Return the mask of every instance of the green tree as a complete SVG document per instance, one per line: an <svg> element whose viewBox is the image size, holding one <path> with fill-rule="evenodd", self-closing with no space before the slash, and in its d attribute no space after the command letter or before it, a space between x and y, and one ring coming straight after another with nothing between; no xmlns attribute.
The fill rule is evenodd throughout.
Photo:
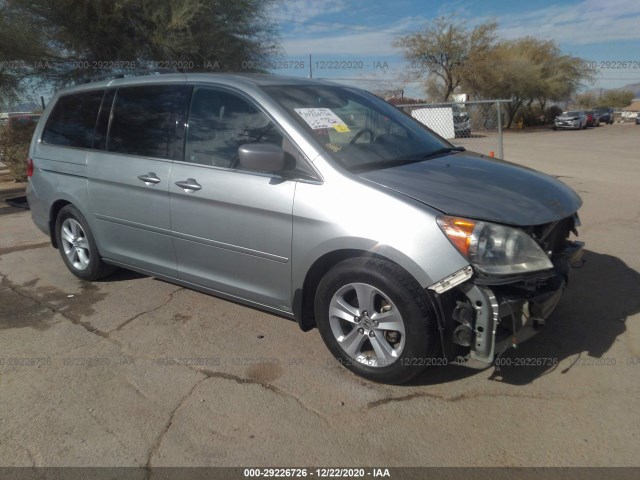
<svg viewBox="0 0 640 480"><path fill-rule="evenodd" d="M252 65L256 65L279 52L276 26L268 17L268 9L275 0L177 0L170 2L163 0L11 0L12 8L31 25L31 31L43 36L55 60L42 74L58 83L63 83L83 77L155 65L189 71L210 71L215 70L238 71Z"/></svg>
<svg viewBox="0 0 640 480"><path fill-rule="evenodd" d="M486 22L472 29L468 28L464 22L456 21L451 17L441 17L426 25L424 29L399 38L394 42L394 46L402 50L404 58L411 63L412 76L423 81L426 93L434 100L441 101L449 101L456 88L461 85L471 64L479 58L483 58L492 47L496 37L497 24L493 22Z"/></svg>
<svg viewBox="0 0 640 480"><path fill-rule="evenodd" d="M50 52L42 36L35 34L28 19L20 15L18 11L8 1L0 0L0 110L4 110L17 101L22 90L22 84L23 80L36 74L35 67L36 63L50 58Z"/></svg>
<svg viewBox="0 0 640 480"><path fill-rule="evenodd" d="M595 95L591 92L587 92L582 94L576 95L575 102L578 106L583 109L588 110L592 109L597 106L598 101Z"/></svg>
<svg viewBox="0 0 640 480"><path fill-rule="evenodd" d="M579 87L583 81L591 78L592 72L582 68L583 63L580 58L562 54L554 42L540 40L529 37L519 39L499 42L470 65L466 72L462 86L477 98L500 98L512 100L505 105L507 116L507 129L511 126L516 117L523 107L527 109L529 116L533 116L533 102L539 103L540 111L544 111L549 100L559 101L569 98Z"/></svg>
<svg viewBox="0 0 640 480"><path fill-rule="evenodd" d="M597 106L607 106L615 108L623 108L629 106L632 102L635 96L634 92L630 91L620 90L607 90L597 101Z"/></svg>

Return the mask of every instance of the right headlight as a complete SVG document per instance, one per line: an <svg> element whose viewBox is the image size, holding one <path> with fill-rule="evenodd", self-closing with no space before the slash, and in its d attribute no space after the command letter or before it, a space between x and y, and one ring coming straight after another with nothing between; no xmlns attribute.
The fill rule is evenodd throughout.
<svg viewBox="0 0 640 480"><path fill-rule="evenodd" d="M504 275L526 273L553 268L553 264L538 244L522 230L488 222L449 216L440 216L437 221L440 227L452 243L468 260L478 270L487 274Z"/></svg>

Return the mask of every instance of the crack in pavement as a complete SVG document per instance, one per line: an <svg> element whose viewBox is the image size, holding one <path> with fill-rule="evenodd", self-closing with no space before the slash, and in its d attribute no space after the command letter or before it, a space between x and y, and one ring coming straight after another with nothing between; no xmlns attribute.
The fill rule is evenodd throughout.
<svg viewBox="0 0 640 480"><path fill-rule="evenodd" d="M205 374L209 378L217 378L234 381L239 384L257 385L269 391L285 397L291 398L299 404L303 409L312 413L323 420L328 423L329 419L324 414L308 405L297 396L290 392L285 391L271 384L248 378L241 377L233 374L222 372L218 372L205 369L199 369L188 366L192 370Z"/></svg>
<svg viewBox="0 0 640 480"><path fill-rule="evenodd" d="M398 397L389 397L367 403L367 409L372 409L387 404L395 402L403 402L421 398L430 398L451 403L479 398L497 398L501 397L516 398L523 398L543 400L554 400L552 398L536 395L501 393L486 393L478 392L470 394L465 393L450 397L424 392L418 392Z"/></svg>
<svg viewBox="0 0 640 480"><path fill-rule="evenodd" d="M174 294L184 289L184 287L179 287L174 290L169 294L169 298L166 301L159 305L146 311L139 313L128 319L119 325L115 328L105 333L108 335L116 331L120 331L124 327L138 318L142 316L156 311L166 306L173 300Z"/></svg>
<svg viewBox="0 0 640 480"><path fill-rule="evenodd" d="M150 469L152 460L160 448L164 438L173 424L176 413L185 403L202 382L210 378L216 378L233 381L242 385L257 385L280 396L291 398L304 409L326 422L330 421L325 415L308 405L300 398L294 394L283 390L271 384L249 378L245 378L228 373L199 369L187 366L191 370L192 370L204 377L197 381L179 401L176 406L171 412L160 433L149 450L145 468ZM172 291L163 303L149 310L136 314L108 332L102 331L94 327L89 323L71 317L45 301L31 295L11 282L6 275L0 273L2 279L1 284L16 294L33 302L37 305L59 315L73 324L82 326L88 332L105 339L117 346L124 355L128 352L125 344L109 336L112 332L119 331L134 320L144 315L158 310L164 307L174 299L175 294L185 288L179 287ZM121 444L117 436L102 425L105 430ZM95 416L91 415L94 419L100 423ZM72 350L81 347L73 347ZM140 360L140 357L133 357Z"/></svg>
<svg viewBox="0 0 640 480"><path fill-rule="evenodd" d="M51 240L46 242L40 242L40 243L24 245L9 247L0 248L0 256L11 253L25 251L35 249L43 248L48 246L51 247Z"/></svg>
<svg viewBox="0 0 640 480"><path fill-rule="evenodd" d="M156 311L168 305L173 299L175 294L185 288L179 287L172 291L166 301L155 307L137 314L126 320L115 328L107 332L100 330L87 321L83 321L72 318L63 311L36 297L31 295L11 282L5 274L0 273L1 280L0 284L10 290L14 293L33 302L39 306L47 309L55 314L59 314L60 316L74 324L82 327L88 332L105 339L122 348L123 344L117 339L111 338L110 334L116 331L119 331L134 320L142 316Z"/></svg>
<svg viewBox="0 0 640 480"><path fill-rule="evenodd" d="M171 412L168 419L156 440L149 450L145 467L147 471L147 478L150 478L151 472L151 462L154 455L156 454L160 447L164 438L173 424L174 418L175 415L180 408L200 385L209 378L205 373L199 372L205 376L202 379L198 380L190 389L179 401L175 408Z"/></svg>
<svg viewBox="0 0 640 480"><path fill-rule="evenodd" d="M328 418L320 412L307 405L297 396L289 392L284 391L273 385L255 380L223 372L219 372L203 369L199 369L189 366L185 367L205 376L197 381L185 395L181 398L176 406L171 412L168 419L159 435L149 451L145 467L149 475L148 474L147 479L151 473L151 463L153 456L157 453L161 446L163 440L173 424L176 413L185 403L202 383L208 379L215 378L233 381L241 385L257 385L267 390L287 398L291 398L295 401L305 410L314 414L326 422L328 422Z"/></svg>
<svg viewBox="0 0 640 480"><path fill-rule="evenodd" d="M85 322L78 320L76 320L67 315L64 311L52 306L45 301L41 301L38 297L33 296L23 291L9 280L7 275L0 273L1 278L1 285L7 288L16 294L33 302L37 305L59 315L74 324L82 327L88 332L99 336L106 339L119 346L121 346L120 342L109 337L108 332L104 332L92 326L89 322Z"/></svg>
<svg viewBox="0 0 640 480"><path fill-rule="evenodd" d="M103 431L110 435L122 448L125 452L129 447L126 443L121 440L117 434L113 431L103 422L102 422L94 412L93 409L89 409L88 412L89 416L94 419L95 423L100 427L101 427Z"/></svg>
<svg viewBox="0 0 640 480"><path fill-rule="evenodd" d="M32 451L26 446L20 443L15 444L25 451L31 463L30 467L36 467L37 463Z"/></svg>

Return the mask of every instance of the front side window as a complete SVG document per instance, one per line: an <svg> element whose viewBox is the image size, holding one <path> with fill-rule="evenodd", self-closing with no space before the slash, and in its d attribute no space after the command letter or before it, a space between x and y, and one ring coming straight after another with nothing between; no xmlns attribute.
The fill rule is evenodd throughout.
<svg viewBox="0 0 640 480"><path fill-rule="evenodd" d="M58 100L51 113L44 128L41 141L48 144L82 148L92 148L94 139L94 132L99 109L103 99L104 89L61 96Z"/></svg>
<svg viewBox="0 0 640 480"><path fill-rule="evenodd" d="M107 150L111 152L167 159L180 159L182 155L182 147L183 129L187 98L187 89L182 85L149 85L118 88L113 108L107 145Z"/></svg>
<svg viewBox="0 0 640 480"><path fill-rule="evenodd" d="M263 89L290 113L293 118L310 134L314 137L330 156L347 169L351 171L361 171L385 168L404 163L422 161L432 155L455 147L394 107L373 95L363 91L346 87L314 85L286 85L284 86L267 86Z"/></svg>
<svg viewBox="0 0 640 480"><path fill-rule="evenodd" d="M261 111L251 103L237 94L213 88L197 87L193 92L189 116L186 142L185 161L205 165L229 168L238 168L238 147L248 143L272 143L283 147L283 137L276 125Z"/></svg>

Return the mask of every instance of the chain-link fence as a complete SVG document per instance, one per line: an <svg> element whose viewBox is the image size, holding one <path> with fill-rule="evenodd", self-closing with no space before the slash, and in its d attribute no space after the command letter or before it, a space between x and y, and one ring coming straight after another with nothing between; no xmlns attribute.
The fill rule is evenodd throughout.
<svg viewBox="0 0 640 480"><path fill-rule="evenodd" d="M503 139L503 109L501 105L505 100L489 100L485 101L474 101L453 103L397 105L398 107L455 145L464 147L468 150L499 158L504 158Z"/></svg>

